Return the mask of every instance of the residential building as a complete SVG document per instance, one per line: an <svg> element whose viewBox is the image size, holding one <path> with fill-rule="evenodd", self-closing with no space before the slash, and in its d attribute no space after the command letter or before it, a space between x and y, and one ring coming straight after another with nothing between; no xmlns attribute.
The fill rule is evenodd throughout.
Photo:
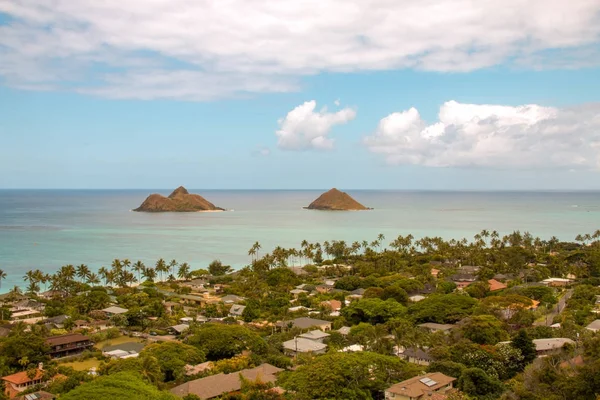
<svg viewBox="0 0 600 400"><path fill-rule="evenodd" d="M56 396L53 394L48 392L42 391L36 391L36 392L20 396L15 397L14 400L55 400Z"/></svg>
<svg viewBox="0 0 600 400"><path fill-rule="evenodd" d="M291 294L295 297L293 298L297 298L302 294L308 294L308 291L301 289L292 289L294 290L290 290L290 294Z"/></svg>
<svg viewBox="0 0 600 400"><path fill-rule="evenodd" d="M232 304L240 302L245 300L245 298L235 295L230 294L225 296L220 299L223 303L228 304Z"/></svg>
<svg viewBox="0 0 600 400"><path fill-rule="evenodd" d="M340 311L342 305L341 301L333 299L332 300L324 301L320 303L322 307L334 312L336 311Z"/></svg>
<svg viewBox="0 0 600 400"><path fill-rule="evenodd" d="M576 343L572 340L568 338L546 338L544 339L534 339L533 342L536 347L536 351L539 357L547 355L557 351L561 349L566 345L570 345L574 346Z"/></svg>
<svg viewBox="0 0 600 400"><path fill-rule="evenodd" d="M75 355L79 354L88 349L92 348L94 344L88 336L83 335L76 333L72 333L70 334L54 336L45 339L50 348L49 354L51 358L58 358Z"/></svg>
<svg viewBox="0 0 600 400"><path fill-rule="evenodd" d="M600 319L597 319L588 325L585 328L593 332L597 332L600 331Z"/></svg>
<svg viewBox="0 0 600 400"><path fill-rule="evenodd" d="M440 393L442 394L447 392L453 387L453 383L456 379L438 372L434 372L419 376L403 381L392 386L385 390L385 400L415 400L428 399L431 394Z"/></svg>
<svg viewBox="0 0 600 400"><path fill-rule="evenodd" d="M276 375L283 370L272 365L265 363L255 368L242 370L234 373L226 374L222 373L190 381L175 387L169 391L179 397L184 397L190 394L194 394L204 400L215 398L231 392L237 391L241 389L242 383L240 379L240 375L247 380L254 381L258 379L262 382L267 383L274 383L277 379Z"/></svg>
<svg viewBox="0 0 600 400"><path fill-rule="evenodd" d="M433 332L437 332L440 331L445 333L449 333L450 331L451 330L455 328L455 325L450 324L428 323L423 323L418 325L418 327L426 329L433 333Z"/></svg>
<svg viewBox="0 0 600 400"><path fill-rule="evenodd" d="M566 286L571 283L571 280L566 278L558 278L554 277L552 278L548 278L541 281L544 285L551 287L562 287Z"/></svg>
<svg viewBox="0 0 600 400"><path fill-rule="evenodd" d="M434 278L438 278L438 276L440 272L440 270L438 269L432 268L431 270L431 274Z"/></svg>
<svg viewBox="0 0 600 400"><path fill-rule="evenodd" d="M332 322L328 321L306 317L301 317L291 320L278 322L276 325L281 328L295 327L305 330L303 329L317 328L323 331L331 331Z"/></svg>
<svg viewBox="0 0 600 400"><path fill-rule="evenodd" d="M351 328L347 326L344 326L337 330L342 336L347 336L350 332Z"/></svg>
<svg viewBox="0 0 600 400"><path fill-rule="evenodd" d="M489 281L488 279L489 289L491 292L506 289L507 287L507 285L494 279L490 279Z"/></svg>
<svg viewBox="0 0 600 400"><path fill-rule="evenodd" d="M124 314L128 312L128 309L123 308L116 306L112 306L102 310L108 318L112 317L114 315Z"/></svg>
<svg viewBox="0 0 600 400"><path fill-rule="evenodd" d="M297 337L283 343L284 352L289 355L293 356L301 353L322 354L326 353L327 345L317 341L301 337Z"/></svg>
<svg viewBox="0 0 600 400"><path fill-rule="evenodd" d="M428 366L433 360L433 359L427 351L419 348L408 348L398 354L399 357L406 360L411 363L424 366Z"/></svg>
<svg viewBox="0 0 600 400"><path fill-rule="evenodd" d="M178 335L179 335L186 331L190 328L189 325L185 324L180 324L172 326L169 329L173 334Z"/></svg>
<svg viewBox="0 0 600 400"><path fill-rule="evenodd" d="M24 391L36 385L46 384L48 382L44 380L44 372L42 368L38 368L34 377L29 379L28 375L26 371L19 372L11 375L5 376L1 378L4 383L4 392L6 396L10 399L14 398Z"/></svg>
<svg viewBox="0 0 600 400"><path fill-rule="evenodd" d="M316 330L310 331L300 335L298 337L316 341L322 343L324 339L325 339L331 335L319 329Z"/></svg>
<svg viewBox="0 0 600 400"><path fill-rule="evenodd" d="M232 317L241 317L246 307L247 306L235 304L230 308L229 312L229 316Z"/></svg>
<svg viewBox="0 0 600 400"><path fill-rule="evenodd" d="M184 366L185 370L185 375L188 376L192 376L196 375L205 371L211 370L213 368L213 364L210 360L206 362L194 365L187 364Z"/></svg>
<svg viewBox="0 0 600 400"><path fill-rule="evenodd" d="M457 273L451 277L451 280L457 285L457 289L461 290L465 288L476 281L477 277L476 276L469 273Z"/></svg>
<svg viewBox="0 0 600 400"><path fill-rule="evenodd" d="M65 315L61 315L53 317L47 318L43 321L45 325L60 329L64 328L64 324L69 318L69 316Z"/></svg>
<svg viewBox="0 0 600 400"><path fill-rule="evenodd" d="M138 357L140 352L144 349L144 344L137 342L126 342L120 344L111 346L107 346L102 349L102 352L105 357L109 357L114 359L118 359L133 358Z"/></svg>
<svg viewBox="0 0 600 400"><path fill-rule="evenodd" d="M409 300L413 302L418 302L424 300L426 297L422 295L414 295L409 297Z"/></svg>

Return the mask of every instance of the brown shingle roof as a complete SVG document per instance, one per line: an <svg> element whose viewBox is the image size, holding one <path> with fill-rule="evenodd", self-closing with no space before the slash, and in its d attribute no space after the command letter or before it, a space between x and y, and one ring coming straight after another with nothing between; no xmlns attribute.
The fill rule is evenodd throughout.
<svg viewBox="0 0 600 400"><path fill-rule="evenodd" d="M187 382L172 389L170 392L180 397L183 397L189 394L194 394L198 396L202 399L209 399L231 392L241 389L241 382L239 378L240 373L246 379L253 381L259 379L265 383L273 383L276 379L276 374L284 370L266 363L252 369L248 369L228 374L219 374Z"/></svg>
<svg viewBox="0 0 600 400"><path fill-rule="evenodd" d="M389 392L402 395L411 398L418 398L429 392L433 392L440 389L456 380L455 378L447 376L439 372L435 372L419 376L417 376L394 385L387 389L386 392ZM436 383L433 385L429 386L421 381L428 378Z"/></svg>
<svg viewBox="0 0 600 400"><path fill-rule="evenodd" d="M67 344L90 340L91 339L87 336L76 333L62 335L49 337L45 340L50 346L54 346Z"/></svg>

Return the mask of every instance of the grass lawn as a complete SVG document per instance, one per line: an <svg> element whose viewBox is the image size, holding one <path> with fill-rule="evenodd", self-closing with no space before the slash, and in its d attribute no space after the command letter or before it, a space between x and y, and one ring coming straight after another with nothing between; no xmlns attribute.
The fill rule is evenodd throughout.
<svg viewBox="0 0 600 400"><path fill-rule="evenodd" d="M69 367L71 367L77 371L88 371L90 368L95 367L97 368L100 364L100 361L95 358L91 358L84 361L78 361L61 364L61 365Z"/></svg>
<svg viewBox="0 0 600 400"><path fill-rule="evenodd" d="M101 350L105 347L119 344L131 342L135 342L139 343L144 342L144 339L126 336L120 336L120 337L103 341L96 343L95 347Z"/></svg>

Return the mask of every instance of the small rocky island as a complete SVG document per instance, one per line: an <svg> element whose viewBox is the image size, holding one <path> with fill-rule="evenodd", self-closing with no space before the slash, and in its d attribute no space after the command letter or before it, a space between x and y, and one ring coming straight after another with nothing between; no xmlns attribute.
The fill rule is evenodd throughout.
<svg viewBox="0 0 600 400"><path fill-rule="evenodd" d="M333 188L320 196L307 207L305 207L306 209L319 210L343 211L358 210L370 210L370 209L359 203L346 193Z"/></svg>
<svg viewBox="0 0 600 400"><path fill-rule="evenodd" d="M201 196L196 194L190 194L182 185L180 187L174 190L168 197L158 194L152 194L137 208L132 211L141 212L189 212L212 211L225 211L225 210L216 206Z"/></svg>

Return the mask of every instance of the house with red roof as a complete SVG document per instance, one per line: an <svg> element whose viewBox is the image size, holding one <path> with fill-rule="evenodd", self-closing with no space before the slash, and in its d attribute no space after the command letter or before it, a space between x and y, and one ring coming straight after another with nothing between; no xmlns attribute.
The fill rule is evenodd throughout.
<svg viewBox="0 0 600 400"><path fill-rule="evenodd" d="M489 289L491 292L506 289L507 287L507 285L501 282L494 279L490 279L489 281L488 279Z"/></svg>
<svg viewBox="0 0 600 400"><path fill-rule="evenodd" d="M44 372L41 368L37 368L35 375L31 378L29 377L27 371L23 371L11 375L5 376L1 378L4 383L4 392L7 397L11 399L17 396L22 392L36 385L45 384L49 381L44 380Z"/></svg>

